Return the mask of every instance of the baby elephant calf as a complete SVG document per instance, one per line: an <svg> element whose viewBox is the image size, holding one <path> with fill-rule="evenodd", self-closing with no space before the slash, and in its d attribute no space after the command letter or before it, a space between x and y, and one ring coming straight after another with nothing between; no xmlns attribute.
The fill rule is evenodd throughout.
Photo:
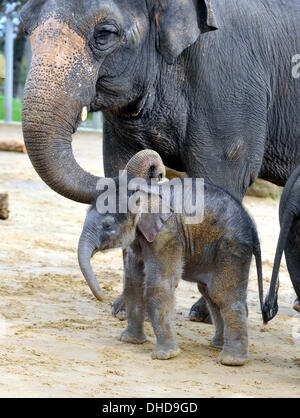
<svg viewBox="0 0 300 418"><path fill-rule="evenodd" d="M129 209L126 213L121 213L121 199L124 207L124 194L116 199L116 213L103 214L99 212L99 204L93 204L87 216L80 240L78 249L80 267L93 293L98 299L102 299L102 293L91 267L90 259L95 252L118 247L126 248L125 275L125 298L128 323L127 327L120 337L122 341L137 344L145 342L144 321L147 313L158 341L152 355L154 359L168 359L177 356L179 351L175 336L173 317L174 294L180 278L197 284L209 307L215 327L215 335L211 343L213 347L223 349L217 360L225 365L244 365L248 359L247 309L246 302L249 271L252 255L255 254L256 259L261 305L263 301L262 275L260 245L255 226L250 217L238 201L218 187L205 182L204 190L204 215L200 223L192 223L185 210L179 211L174 209L180 198L191 199L192 194L185 196L185 187L173 187L165 203L166 182L158 182L155 193L149 185L149 178L154 177L158 178L164 176L164 167L158 155L152 151L144 151L134 156L127 166L129 175L125 200L132 203L134 198L136 210ZM130 183L132 176L144 178L146 186L137 191L130 191ZM114 191L120 191L121 178L115 179ZM152 207L160 207L159 213L149 213L150 202ZM184 179L178 179L177 184L184 186ZM196 178L191 183L196 187ZM104 193L109 196L107 189L99 197Z"/></svg>

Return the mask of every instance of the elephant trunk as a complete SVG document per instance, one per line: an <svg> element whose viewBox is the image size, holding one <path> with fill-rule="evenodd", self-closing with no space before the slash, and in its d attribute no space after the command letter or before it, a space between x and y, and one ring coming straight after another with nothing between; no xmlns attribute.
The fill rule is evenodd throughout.
<svg viewBox="0 0 300 418"><path fill-rule="evenodd" d="M43 106L36 104L32 91L29 98L25 96L24 100L23 117L23 133L28 155L35 169L44 182L56 192L69 199L83 203L91 203L95 198L97 194L96 186L99 178L86 172L79 166L74 157L72 149L72 128L69 123L60 115L64 112L68 116L68 109L63 110L63 108L54 110L52 106L46 105Z"/></svg>
<svg viewBox="0 0 300 418"><path fill-rule="evenodd" d="M84 229L80 238L78 248L78 257L80 268L85 279L86 279L87 283L95 297L100 301L102 301L104 296L100 286L94 273L91 266L91 259L97 249L97 245L94 243L92 238L90 237L85 228Z"/></svg>
<svg viewBox="0 0 300 418"><path fill-rule="evenodd" d="M82 108L89 106L94 95L98 68L87 50L83 39L66 25L53 18L52 17L32 33L31 38L33 57L24 92L23 111L23 135L29 157L34 167L42 179L54 190L60 194L72 200L84 203L91 203L96 196L96 186L98 178L85 171L77 164L72 151L72 136L81 121Z"/></svg>
<svg viewBox="0 0 300 418"><path fill-rule="evenodd" d="M146 149L139 152L133 156L127 164L125 170L127 170L128 175L145 179L147 180L154 179L157 181L164 179L166 176L166 169L159 154L153 150Z"/></svg>

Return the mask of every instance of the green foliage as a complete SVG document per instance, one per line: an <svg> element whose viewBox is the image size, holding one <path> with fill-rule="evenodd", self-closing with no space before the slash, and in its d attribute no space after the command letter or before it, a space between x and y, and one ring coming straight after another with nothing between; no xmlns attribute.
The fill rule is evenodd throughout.
<svg viewBox="0 0 300 418"><path fill-rule="evenodd" d="M12 117L13 121L17 122L21 122L22 118L22 101L18 99L13 99L13 112ZM4 120L4 96L2 95L0 95L0 120Z"/></svg>

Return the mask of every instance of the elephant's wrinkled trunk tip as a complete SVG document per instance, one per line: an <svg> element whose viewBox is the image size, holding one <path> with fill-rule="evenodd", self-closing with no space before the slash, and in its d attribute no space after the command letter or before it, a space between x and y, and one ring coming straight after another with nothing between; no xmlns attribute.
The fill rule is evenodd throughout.
<svg viewBox="0 0 300 418"><path fill-rule="evenodd" d="M78 259L81 271L83 275L87 282L87 283L95 297L100 301L103 301L104 295L95 275L92 269L91 263L91 259L95 251L95 247L83 236L80 237L78 248Z"/></svg>

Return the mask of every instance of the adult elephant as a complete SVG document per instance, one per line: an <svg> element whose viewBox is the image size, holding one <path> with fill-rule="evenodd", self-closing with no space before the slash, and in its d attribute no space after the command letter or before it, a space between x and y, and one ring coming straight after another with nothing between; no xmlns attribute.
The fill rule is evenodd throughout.
<svg viewBox="0 0 300 418"><path fill-rule="evenodd" d="M72 151L72 136L79 124L83 107L93 111L102 110L105 118L103 144L105 176L114 176L138 150L149 148L158 151L167 166L195 177L203 177L227 190L241 200L250 184L258 177L283 186L295 166L300 163L300 85L298 61L300 50L300 0L38 0L29 0L22 10L21 17L32 44L33 56L24 94L23 132L30 159L42 179L57 192L70 199L89 204L95 198L97 178L86 172L76 163ZM199 302L192 309L192 317L204 317L203 305ZM119 301L115 306L115 312L122 306Z"/></svg>

